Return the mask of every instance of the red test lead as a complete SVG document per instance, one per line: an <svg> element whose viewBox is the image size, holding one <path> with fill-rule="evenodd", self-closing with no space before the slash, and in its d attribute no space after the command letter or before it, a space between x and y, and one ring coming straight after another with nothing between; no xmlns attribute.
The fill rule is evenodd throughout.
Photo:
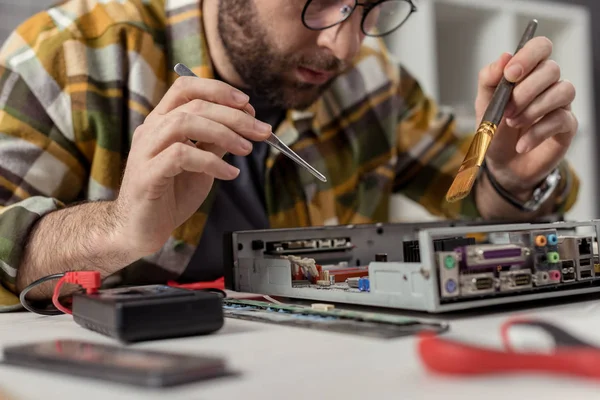
<svg viewBox="0 0 600 400"><path fill-rule="evenodd" d="M95 271L78 271L74 272L67 272L58 282L55 287L52 299L54 306L59 310L66 314L72 314L72 311L61 304L59 298L62 285L65 283L75 284L80 286L85 289L87 294L92 294L97 292L101 285L101 277L99 272Z"/></svg>
<svg viewBox="0 0 600 400"><path fill-rule="evenodd" d="M503 326L502 333L505 350L489 349L446 339L441 337L429 334L424 334L420 336L418 344L418 353L423 363L429 371L440 374L470 376L490 374L533 373L542 373L554 375L576 376L595 379L600 379L600 348L587 343L556 326L544 321L526 320L512 320ZM554 339L556 346L553 352L549 354L534 352L515 352L508 342L508 328L515 325L525 325L540 328Z"/></svg>

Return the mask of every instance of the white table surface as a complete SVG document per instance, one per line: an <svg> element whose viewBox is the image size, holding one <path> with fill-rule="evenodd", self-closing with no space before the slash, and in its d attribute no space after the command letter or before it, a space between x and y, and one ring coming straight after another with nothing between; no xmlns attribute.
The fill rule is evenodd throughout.
<svg viewBox="0 0 600 400"><path fill-rule="evenodd" d="M221 332L208 336L151 342L133 345L138 348L184 352L190 354L214 354L226 357L231 365L242 376L163 390L149 390L50 373L0 366L0 390L9 400L78 399L169 399L387 399L401 400L447 399L600 399L600 383L583 379L536 375L454 378L434 376L424 370L415 351L416 338L412 337L390 340L384 340L236 320L227 319ZM500 345L499 327L508 316L521 315L551 317L583 332L597 333L600 328L600 297L571 302L506 311L490 310L483 314L448 316L444 318L451 323L451 338L469 338L481 344ZM26 313L0 314L0 345L5 346L18 343L67 338L115 344L113 340L82 328L73 322L70 316L44 317Z"/></svg>

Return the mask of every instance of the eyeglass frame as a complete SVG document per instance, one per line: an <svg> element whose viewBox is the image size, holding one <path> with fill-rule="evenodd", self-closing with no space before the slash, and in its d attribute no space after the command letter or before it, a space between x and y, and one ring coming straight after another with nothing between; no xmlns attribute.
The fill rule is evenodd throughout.
<svg viewBox="0 0 600 400"><path fill-rule="evenodd" d="M364 13L361 22L361 30L367 37L380 37L388 35L394 32L403 26L413 13L419 10L412 0L400 0L408 3L411 7L410 13L408 15L398 26L390 31L383 34L373 35L375 34L368 34L364 29L364 23L369 13L375 8L381 4L392 0L380 0L376 2L361 3L357 0L354 0L354 5L351 12L346 17L335 23L322 28L313 28L308 25L305 20L305 16L308 9L314 0L308 0L305 5L301 15L302 23L307 29L315 31L322 31L343 23L351 17L359 5L362 6L365 12Z"/></svg>

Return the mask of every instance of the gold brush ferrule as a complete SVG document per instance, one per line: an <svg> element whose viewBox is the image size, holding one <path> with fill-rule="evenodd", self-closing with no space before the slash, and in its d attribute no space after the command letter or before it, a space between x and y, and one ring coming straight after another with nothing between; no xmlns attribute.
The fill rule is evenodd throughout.
<svg viewBox="0 0 600 400"><path fill-rule="evenodd" d="M462 172L462 171L475 166L479 167L483 164L487 150L497 130L497 126L491 122L485 121L480 124L480 125L475 135L463 162L458 172Z"/></svg>

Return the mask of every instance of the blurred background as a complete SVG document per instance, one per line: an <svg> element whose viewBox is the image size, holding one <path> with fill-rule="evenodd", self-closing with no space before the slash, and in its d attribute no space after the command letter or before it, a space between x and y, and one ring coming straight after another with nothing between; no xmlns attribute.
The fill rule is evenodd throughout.
<svg viewBox="0 0 600 400"><path fill-rule="evenodd" d="M591 22L600 16L600 2L596 0L416 0L419 10L400 30L386 40L392 54L418 78L426 91L443 106L451 107L457 116L461 131L467 134L472 132L475 125L473 102L476 94L477 74L482 67L492 62L504 51L513 52L529 19L536 18L541 23L537 34L549 37L554 43L553 58L562 66L563 78L573 82L578 91L574 109L580 123L580 130L568 155L582 181L581 197L575 207L566 217L573 220L584 220L600 218L600 202L596 201L600 180L597 170L597 158L600 148L597 132L600 122L596 109L596 95L600 86L600 24ZM57 0L0 0L0 42L4 41L13 29L27 17L53 4ZM434 219L419 206L398 195L392 203L392 217L397 221Z"/></svg>
<svg viewBox="0 0 600 400"><path fill-rule="evenodd" d="M21 21L51 5L56 3L56 0L0 0L0 42L4 42L10 33Z"/></svg>

